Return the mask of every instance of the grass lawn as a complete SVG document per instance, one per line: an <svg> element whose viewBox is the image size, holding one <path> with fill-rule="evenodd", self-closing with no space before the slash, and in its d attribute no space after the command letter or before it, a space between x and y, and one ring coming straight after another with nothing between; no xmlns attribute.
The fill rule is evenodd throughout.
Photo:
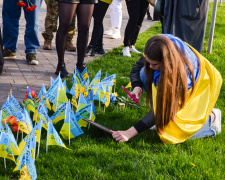
<svg viewBox="0 0 225 180"><path fill-rule="evenodd" d="M71 146L68 145L68 141L64 141L67 147L74 149L70 151L58 146L50 146L48 150L49 154L46 154L46 132L43 128L41 144L40 154L35 163L37 171L38 179L122 179L212 179L225 179L225 134L224 130L225 126L225 121L222 117L222 133L214 138L207 138L195 140L188 140L182 144L170 145L162 143L155 131L146 131L136 136L126 143L117 143L112 139L110 135L92 126L88 129L83 127L84 134L76 138L71 140ZM122 46L109 52L105 55L91 62L87 65L91 80L101 67L102 73L103 78L107 70L108 75L116 73L117 79L116 92L121 96L126 96L124 91L119 87L128 85L131 68L141 55L132 54L132 58L124 58L121 53ZM129 107L123 108L114 105L107 108L105 114L102 107L96 106L96 121L114 130L126 130L134 124L148 112L148 109L144 108ZM225 79L225 14L225 5L218 6L212 54L207 54L208 40L212 10L212 3L210 3L210 8L203 54L220 72ZM137 49L143 51L146 41L153 35L160 34L162 26L158 23L140 35L136 44ZM3 159L1 157L0 170L0 179L14 179L19 177L19 172L12 172L15 167L15 163L7 159L7 170L4 169ZM225 87L223 82L221 92L216 107L220 108L223 114L225 114ZM55 127L59 131L63 122L58 122ZM145 105L145 98L143 97L140 104Z"/></svg>

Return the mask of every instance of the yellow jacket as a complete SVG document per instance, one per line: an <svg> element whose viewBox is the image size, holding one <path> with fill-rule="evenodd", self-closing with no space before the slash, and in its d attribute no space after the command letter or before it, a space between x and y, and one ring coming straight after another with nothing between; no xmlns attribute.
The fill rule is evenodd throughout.
<svg viewBox="0 0 225 180"><path fill-rule="evenodd" d="M195 88L191 95L190 91L189 91L186 104L182 109L178 111L174 122L171 120L165 128L163 132L159 133L160 139L164 142L171 144L181 143L185 141L203 127L213 108L218 98L222 83L222 78L219 72L212 64L193 48L189 44L189 46L199 59L200 65L200 72L199 77L195 85ZM156 102L157 88L153 83L152 87L153 107L156 108Z"/></svg>

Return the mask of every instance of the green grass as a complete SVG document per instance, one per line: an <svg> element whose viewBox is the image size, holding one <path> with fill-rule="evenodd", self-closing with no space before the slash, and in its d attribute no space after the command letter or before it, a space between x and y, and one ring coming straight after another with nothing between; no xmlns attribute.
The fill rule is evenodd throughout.
<svg viewBox="0 0 225 180"><path fill-rule="evenodd" d="M43 130L41 143L40 156L35 163L37 169L38 179L130 179L217 179L225 179L225 150L224 146L225 138L225 134L224 130L225 126L224 118L222 118L222 133L214 138L208 138L193 140L188 140L182 144L172 145L165 144L161 142L156 132L152 131L146 131L136 136L126 143L117 143L112 139L110 135L92 126L89 130L85 128L83 129L85 133L71 141L71 146L68 145L68 141L64 141L69 148L73 149L73 152L57 146L50 146L46 156L46 131ZM122 46L114 49L105 55L88 64L88 70L92 79L99 69L102 68L102 78L107 70L109 76L110 75L117 72L117 86L116 90L120 96L125 96L125 92L119 88L123 85L128 85L131 68L141 55L132 54L132 58L124 58L121 54ZM217 15L212 54L207 54L208 38L211 18L212 6L211 2L210 7L203 55L221 72L223 78L225 78L225 65L224 61L225 57L225 6L218 6ZM106 109L106 113L104 113L103 108L96 107L97 116L96 121L114 130L125 130L134 124L149 111L144 108L139 109L135 108L129 108L121 109L115 105ZM153 35L160 34L161 28L159 22L140 35L136 44L136 48L143 51L146 41ZM4 169L3 159L1 157L0 170L0 179L19 178L19 172L12 172L16 165L11 161L7 160L7 170ZM216 106L222 110L222 114L225 114L224 103L225 102L224 83L218 100ZM56 126L56 130L60 130L62 123L60 121ZM145 101L144 97L141 102L144 106Z"/></svg>

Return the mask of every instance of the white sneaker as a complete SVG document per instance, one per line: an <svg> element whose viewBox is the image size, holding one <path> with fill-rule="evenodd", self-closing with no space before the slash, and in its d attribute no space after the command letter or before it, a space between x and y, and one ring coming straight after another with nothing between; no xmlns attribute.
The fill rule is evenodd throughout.
<svg viewBox="0 0 225 180"><path fill-rule="evenodd" d="M105 31L104 30L104 35L112 35L114 32L115 28L114 27L110 27L110 29Z"/></svg>
<svg viewBox="0 0 225 180"><path fill-rule="evenodd" d="M37 60L31 60L29 63L29 64L34 65L38 65L39 63L39 61Z"/></svg>
<svg viewBox="0 0 225 180"><path fill-rule="evenodd" d="M221 110L217 108L213 108L212 112L214 113L215 117L215 118L214 122L211 122L211 128L215 133L216 135L220 133L221 131Z"/></svg>
<svg viewBox="0 0 225 180"><path fill-rule="evenodd" d="M155 125L151 127L150 130L157 130L156 127L156 125Z"/></svg>
<svg viewBox="0 0 225 180"><path fill-rule="evenodd" d="M129 52L129 47L124 47L123 51L122 49L123 56L130 57L131 57L130 50Z"/></svg>
<svg viewBox="0 0 225 180"><path fill-rule="evenodd" d="M120 39L121 38L120 31L119 29L114 29L114 31L111 35L110 38L115 39Z"/></svg>
<svg viewBox="0 0 225 180"><path fill-rule="evenodd" d="M142 53L139 51L132 45L131 49L130 47L129 50L131 52L138 53Z"/></svg>

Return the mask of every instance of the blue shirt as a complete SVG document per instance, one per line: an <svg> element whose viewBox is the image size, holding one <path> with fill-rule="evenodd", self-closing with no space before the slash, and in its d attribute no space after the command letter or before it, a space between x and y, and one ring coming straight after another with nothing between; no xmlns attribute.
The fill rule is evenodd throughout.
<svg viewBox="0 0 225 180"><path fill-rule="evenodd" d="M168 38L183 52L185 56L191 63L192 64L195 78L195 83L196 83L199 77L200 69L200 65L198 57L195 54L189 47L188 45L184 43L181 39L170 34L161 34ZM154 73L153 78L153 83L157 86L158 86L158 82L160 74L160 73L157 69ZM188 88L189 90L192 86L192 77L191 73L187 71L187 78Z"/></svg>

